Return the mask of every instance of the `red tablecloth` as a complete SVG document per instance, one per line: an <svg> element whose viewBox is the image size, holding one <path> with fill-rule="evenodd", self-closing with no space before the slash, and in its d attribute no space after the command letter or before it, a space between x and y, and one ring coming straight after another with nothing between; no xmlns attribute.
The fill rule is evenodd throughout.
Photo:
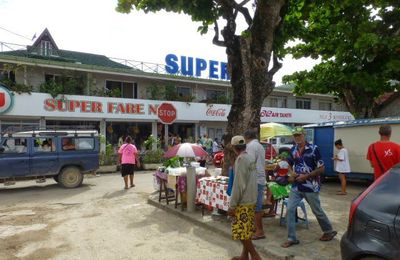
<svg viewBox="0 0 400 260"><path fill-rule="evenodd" d="M199 203L226 211L228 211L230 198L227 194L228 184L228 177L220 177L221 179L226 181L226 185L217 181L212 177L207 177L199 180L197 184L197 190L196 199Z"/></svg>

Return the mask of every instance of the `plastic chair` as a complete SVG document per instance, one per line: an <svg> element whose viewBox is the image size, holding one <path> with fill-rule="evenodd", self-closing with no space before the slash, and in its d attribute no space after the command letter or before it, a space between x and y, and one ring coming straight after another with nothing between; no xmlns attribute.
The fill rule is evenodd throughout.
<svg viewBox="0 0 400 260"><path fill-rule="evenodd" d="M306 208L305 205L304 200L301 200L295 212L296 212L295 218L296 224L302 223L305 224L305 225L308 230L309 226L309 222L307 216ZM286 224L286 213L284 217L283 213L284 215L284 208L287 207L288 199L289 198L286 198L282 200L281 212L280 217L280 226ZM302 210L304 218L299 217L298 212L298 208L299 208Z"/></svg>

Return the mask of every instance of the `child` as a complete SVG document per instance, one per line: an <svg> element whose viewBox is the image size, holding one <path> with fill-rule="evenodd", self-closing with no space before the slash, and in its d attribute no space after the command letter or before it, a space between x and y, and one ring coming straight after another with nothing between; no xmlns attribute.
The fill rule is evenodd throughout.
<svg viewBox="0 0 400 260"><path fill-rule="evenodd" d="M289 182L288 183L289 163L287 162L287 158L289 154L286 152L282 152L279 156L280 161L278 163L275 169L276 174L277 172L275 182L280 185L282 186L286 186Z"/></svg>
<svg viewBox="0 0 400 260"><path fill-rule="evenodd" d="M280 160L274 170L276 174L275 181L273 182L268 182L267 197L266 205L270 206L270 211L263 216L266 217L274 217L276 209L273 207L275 200L283 198L288 197L290 190L291 185L289 185L288 179L290 174L292 174L292 172L287 161L289 154L288 152L282 152L278 157Z"/></svg>
<svg viewBox="0 0 400 260"><path fill-rule="evenodd" d="M347 149L343 147L342 141L343 140L339 139L334 142L335 146L338 151L338 153L334 156L333 160L336 162L335 169L338 173L341 184L341 191L338 192L337 195L345 195L347 194L346 189L346 175L344 174L351 172L349 160L348 153Z"/></svg>

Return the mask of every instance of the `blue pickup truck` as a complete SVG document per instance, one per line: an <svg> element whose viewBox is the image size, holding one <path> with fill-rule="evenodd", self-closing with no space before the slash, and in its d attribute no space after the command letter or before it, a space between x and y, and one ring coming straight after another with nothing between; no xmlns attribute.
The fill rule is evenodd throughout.
<svg viewBox="0 0 400 260"><path fill-rule="evenodd" d="M0 140L0 183L7 185L15 184L15 181L21 180L34 179L38 182L44 182L48 178L52 178L62 186L66 188L75 188L81 185L83 180L83 174L87 173L94 172L99 168L99 141L98 132L94 130L59 130L57 131L33 131L12 133L3 135Z"/></svg>

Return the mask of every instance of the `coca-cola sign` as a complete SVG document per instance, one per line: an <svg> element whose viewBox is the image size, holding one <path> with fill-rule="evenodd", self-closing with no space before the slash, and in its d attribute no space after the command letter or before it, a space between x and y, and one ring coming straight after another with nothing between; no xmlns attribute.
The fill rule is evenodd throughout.
<svg viewBox="0 0 400 260"><path fill-rule="evenodd" d="M211 107L207 109L206 114L207 116L220 117L224 117L226 114L226 109L220 108L214 108L214 109Z"/></svg>

